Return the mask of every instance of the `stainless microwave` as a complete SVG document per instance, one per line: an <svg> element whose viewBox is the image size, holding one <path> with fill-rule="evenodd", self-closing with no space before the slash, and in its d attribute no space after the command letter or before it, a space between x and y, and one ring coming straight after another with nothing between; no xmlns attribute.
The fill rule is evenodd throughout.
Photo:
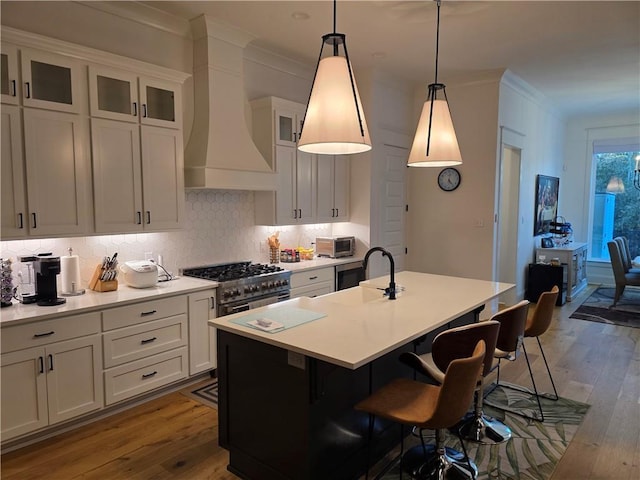
<svg viewBox="0 0 640 480"><path fill-rule="evenodd" d="M325 257L336 258L352 256L355 254L355 236L336 236L332 237L316 237L316 255Z"/></svg>

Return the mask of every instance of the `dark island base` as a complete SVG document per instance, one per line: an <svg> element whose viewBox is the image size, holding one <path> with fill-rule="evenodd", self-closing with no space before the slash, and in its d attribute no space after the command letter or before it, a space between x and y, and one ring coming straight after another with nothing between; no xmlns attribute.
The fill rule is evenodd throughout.
<svg viewBox="0 0 640 480"><path fill-rule="evenodd" d="M464 316L430 333L416 342L411 342L356 370L347 369L221 330L217 332L219 392L219 444L230 452L229 471L243 479L252 480L355 479L365 473L368 454L368 415L354 410L353 406L392 379L401 377L414 378L414 372L399 362L398 357L403 351L429 352L434 336L444 329L476 321L478 311ZM372 465L400 442L400 426L376 418L370 454Z"/></svg>

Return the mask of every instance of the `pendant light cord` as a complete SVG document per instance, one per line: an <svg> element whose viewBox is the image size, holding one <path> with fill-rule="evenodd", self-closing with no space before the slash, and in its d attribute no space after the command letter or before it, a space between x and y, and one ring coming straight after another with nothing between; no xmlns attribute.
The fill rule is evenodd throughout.
<svg viewBox="0 0 640 480"><path fill-rule="evenodd" d="M437 20L436 39L436 43L435 66L435 78L434 83L437 84L438 82L438 71L439 49L439 42L440 20L440 12L441 0L436 0L437 4Z"/></svg>

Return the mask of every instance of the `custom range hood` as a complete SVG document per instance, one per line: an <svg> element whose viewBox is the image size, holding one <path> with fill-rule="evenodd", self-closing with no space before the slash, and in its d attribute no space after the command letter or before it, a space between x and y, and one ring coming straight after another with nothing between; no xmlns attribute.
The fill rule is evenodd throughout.
<svg viewBox="0 0 640 480"><path fill-rule="evenodd" d="M250 136L245 118L245 100L243 70L243 49L254 37L245 32L230 26L217 23L203 15L191 20L191 27L194 38L194 121L192 131L185 152L185 186L189 188L201 188L247 190L276 190L276 176L271 167L258 150Z"/></svg>

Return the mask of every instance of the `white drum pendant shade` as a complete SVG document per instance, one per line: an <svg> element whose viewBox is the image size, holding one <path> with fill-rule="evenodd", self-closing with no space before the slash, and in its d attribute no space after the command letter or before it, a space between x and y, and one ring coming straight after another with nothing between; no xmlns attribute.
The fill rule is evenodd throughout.
<svg viewBox="0 0 640 480"><path fill-rule="evenodd" d="M428 142L431 102L429 98L424 104L408 160L408 165L414 167L442 167L462 164L462 160L456 136L447 101L443 99L434 99L433 110L433 116L431 128L431 136L429 148L429 153L427 157L427 140Z"/></svg>
<svg viewBox="0 0 640 480"><path fill-rule="evenodd" d="M307 153L332 155L337 154L352 154L365 152L371 149L371 142L357 87L354 80L354 85L362 127L361 131L348 69L346 58L341 56L331 56L320 60L307 109L301 136L298 145L298 149Z"/></svg>

